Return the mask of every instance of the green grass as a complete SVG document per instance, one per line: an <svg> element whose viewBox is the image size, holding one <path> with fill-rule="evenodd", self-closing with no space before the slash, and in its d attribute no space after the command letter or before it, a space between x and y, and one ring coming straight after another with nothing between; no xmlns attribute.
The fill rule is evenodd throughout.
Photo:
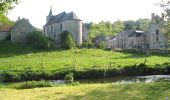
<svg viewBox="0 0 170 100"><path fill-rule="evenodd" d="M31 99L38 100L84 100L165 100L165 99L167 95L170 99L170 83L168 82L156 82L152 83L142 83L122 84L83 84L76 86L69 86L65 85L54 87L37 88L31 89L20 89L6 88L4 87L0 88L0 99L3 100L33 100Z"/></svg>
<svg viewBox="0 0 170 100"><path fill-rule="evenodd" d="M118 65L124 66L137 64L142 63L145 61L145 55L138 54L124 53L119 52L107 51L99 49L83 49L69 50L65 50L41 51L35 50L28 46L23 44L15 44L7 42L1 42L0 47L0 70L18 70L23 69L29 67L33 69L42 69L42 68L46 70L54 70L62 68L74 67L82 69L85 68L90 68L94 67L99 68L108 68L110 62L112 62L112 66L115 67L120 66ZM169 55L164 56L152 55L148 57L147 58L147 63L145 64L150 65L161 64L166 62L170 62L170 59ZM74 52L76 52L76 57L74 57Z"/></svg>

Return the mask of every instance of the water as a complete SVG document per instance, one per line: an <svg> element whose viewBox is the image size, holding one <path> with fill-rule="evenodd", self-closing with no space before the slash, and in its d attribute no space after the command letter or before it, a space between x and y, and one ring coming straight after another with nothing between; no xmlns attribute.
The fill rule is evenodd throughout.
<svg viewBox="0 0 170 100"><path fill-rule="evenodd" d="M98 79L93 79L83 80L79 80L80 83L107 83L118 84L122 84L137 83L142 83L140 82L146 83L155 82L163 80L170 80L170 75L151 75L149 76L142 76L128 77L120 77L112 78Z"/></svg>

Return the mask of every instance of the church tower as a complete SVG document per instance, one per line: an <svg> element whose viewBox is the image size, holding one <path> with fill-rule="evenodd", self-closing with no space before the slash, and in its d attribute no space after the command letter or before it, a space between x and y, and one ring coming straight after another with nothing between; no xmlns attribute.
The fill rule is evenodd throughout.
<svg viewBox="0 0 170 100"><path fill-rule="evenodd" d="M52 6L51 6L49 14L46 18L46 23L48 23L48 22L53 15L52 14Z"/></svg>
<svg viewBox="0 0 170 100"><path fill-rule="evenodd" d="M161 17L157 15L156 16L153 12L151 16L151 21L148 32L149 34L148 33L149 37L149 48L152 49L164 49L165 47L165 40L162 29L164 24L164 15L163 13Z"/></svg>

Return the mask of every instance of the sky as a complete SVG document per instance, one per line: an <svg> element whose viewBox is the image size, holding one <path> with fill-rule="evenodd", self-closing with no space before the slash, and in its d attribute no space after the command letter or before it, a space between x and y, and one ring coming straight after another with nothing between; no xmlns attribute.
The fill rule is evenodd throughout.
<svg viewBox="0 0 170 100"><path fill-rule="evenodd" d="M8 17L12 20L15 21L19 18L17 17L28 19L32 25L38 28L42 29L43 25L45 25L46 21L46 17L49 13L51 5L52 7L53 15L56 15L64 11L69 12L73 11L79 18L83 20L84 23L89 22L93 22L97 23L101 21L109 21L113 22L119 20L123 21L128 20L136 20L140 18L149 18L151 17L151 13L155 13L159 15L160 15L162 11L160 7L157 4L161 2L163 0L20 0L20 3L13 10L9 11Z"/></svg>

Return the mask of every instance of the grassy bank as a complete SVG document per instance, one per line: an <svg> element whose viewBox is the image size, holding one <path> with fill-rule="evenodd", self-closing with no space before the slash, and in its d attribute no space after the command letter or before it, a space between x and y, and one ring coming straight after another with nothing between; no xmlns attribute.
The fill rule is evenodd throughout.
<svg viewBox="0 0 170 100"><path fill-rule="evenodd" d="M49 100L100 100L98 99L103 100L165 100L165 99L167 95L170 99L170 83L168 82L156 82L152 83L143 83L123 84L87 84L75 86L63 86L43 88L25 89L20 90L9 88L10 87L6 88L2 87L0 89L0 99L3 100L16 100L29 99L44 100L48 99Z"/></svg>
<svg viewBox="0 0 170 100"><path fill-rule="evenodd" d="M109 51L98 49L86 49L58 50L60 49L54 50L50 50L42 51L34 49L31 46L17 43L3 42L1 42L0 47L0 79L2 75L2 73L5 78L5 81L21 81L30 80L53 79L62 79L66 76L65 75L71 72L73 72L75 76L75 78L80 79L95 78L112 77L116 77L120 75L128 76L141 75L145 75L152 74L150 75L161 74L169 74L170 72L170 65L161 65L167 62L170 62L170 55L155 55L153 54L146 57L146 55L138 53L117 52L113 51ZM145 61L146 66L141 66L138 64L140 64L144 63Z"/></svg>
<svg viewBox="0 0 170 100"><path fill-rule="evenodd" d="M170 59L169 55L151 55L147 57L145 55L141 54L130 53L120 52L107 51L99 49L86 49L66 50L60 50L42 51L36 50L27 45L17 44L6 42L2 42L0 45L0 70L20 70L28 67L35 70L41 70L39 69L48 70L58 70L56 69L75 67L80 69L91 68L100 68L104 69L110 67L118 68L132 65L142 63L144 62L146 57L146 64L149 65L162 64L170 61Z"/></svg>

